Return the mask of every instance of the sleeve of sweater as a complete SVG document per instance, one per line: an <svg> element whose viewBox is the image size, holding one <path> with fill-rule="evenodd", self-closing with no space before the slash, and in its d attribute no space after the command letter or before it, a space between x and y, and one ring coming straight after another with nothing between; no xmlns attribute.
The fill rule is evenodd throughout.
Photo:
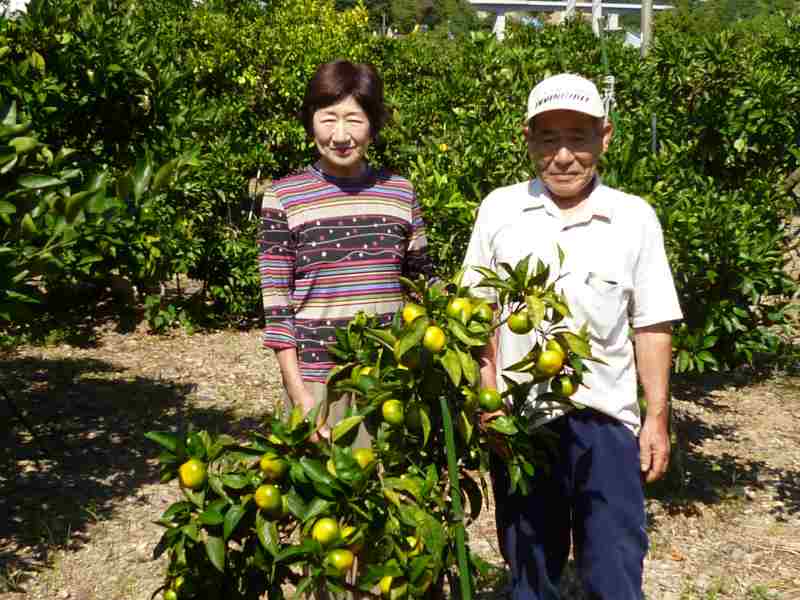
<svg viewBox="0 0 800 600"><path fill-rule="evenodd" d="M411 223L411 230L406 251L405 261L403 267L403 275L410 279L416 279L421 275L427 279L433 278L433 265L428 253L428 247L424 220L423 220L421 208L416 196L412 190Z"/></svg>
<svg viewBox="0 0 800 600"><path fill-rule="evenodd" d="M286 212L271 187L264 195L261 213L261 225L259 239L259 267L265 322L263 337L263 345L268 348L279 349L296 347L294 316L291 298L294 281L294 274L296 250L288 224Z"/></svg>

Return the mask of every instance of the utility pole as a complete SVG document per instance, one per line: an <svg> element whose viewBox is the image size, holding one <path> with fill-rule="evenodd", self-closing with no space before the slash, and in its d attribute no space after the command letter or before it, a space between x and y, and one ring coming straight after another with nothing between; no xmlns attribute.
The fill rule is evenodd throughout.
<svg viewBox="0 0 800 600"><path fill-rule="evenodd" d="M642 58L647 56L652 39L652 17L653 13L652 4L652 0L641 0L641 42L640 53Z"/></svg>

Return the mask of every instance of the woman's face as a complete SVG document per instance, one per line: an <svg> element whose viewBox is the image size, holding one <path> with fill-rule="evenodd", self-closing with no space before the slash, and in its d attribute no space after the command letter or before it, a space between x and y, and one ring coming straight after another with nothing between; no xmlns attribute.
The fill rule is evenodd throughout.
<svg viewBox="0 0 800 600"><path fill-rule="evenodd" d="M364 110L352 96L348 96L336 104L317 110L313 116L313 132L315 143L320 154L322 171L327 174L340 177L350 177L360 175L365 165L364 158L371 139L371 129L368 117Z"/></svg>

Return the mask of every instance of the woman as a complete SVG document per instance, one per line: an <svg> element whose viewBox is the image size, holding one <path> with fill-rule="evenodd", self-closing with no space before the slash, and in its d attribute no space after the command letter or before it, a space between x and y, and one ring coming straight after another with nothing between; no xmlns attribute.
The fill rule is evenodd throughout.
<svg viewBox="0 0 800 600"><path fill-rule="evenodd" d="M340 60L320 66L307 87L301 113L302 123L319 152L319 160L300 173L274 182L265 195L262 207L262 230L260 242L260 268L265 316L264 346L275 349L289 403L307 413L319 402L323 407L319 435L327 437L330 427L343 417L349 403L346 398L328 398L325 380L334 364L325 347L335 340L334 329L345 326L359 310L377 315L388 323L403 301L399 276L413 277L432 274L426 254L426 237L420 209L410 182L400 176L371 167L365 155L387 120L382 81L373 66ZM370 439L362 428L354 446L368 445Z"/></svg>

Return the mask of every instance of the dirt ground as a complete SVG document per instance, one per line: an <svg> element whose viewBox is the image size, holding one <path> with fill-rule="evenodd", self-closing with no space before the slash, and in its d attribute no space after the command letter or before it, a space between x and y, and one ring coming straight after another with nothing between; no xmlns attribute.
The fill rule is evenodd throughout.
<svg viewBox="0 0 800 600"><path fill-rule="evenodd" d="M162 530L151 522L180 494L175 484L158 484L155 447L142 436L147 430L172 430L190 423L216 431L242 432L258 425L261 416L271 410L279 394L277 367L270 353L259 350L259 331L235 331L156 337L139 330L121 335L110 327L76 345L19 348L14 354L0 356L0 384L25 414L39 444L13 415L5 398L0 401L0 600L148 600L160 582L165 562L151 557ZM648 490L650 550L646 563L645 588L648 600L800 599L800 376L743 372L677 384L673 390L676 444L669 478ZM501 567L490 508L470 528L471 543L487 560ZM573 575L565 583L565 598L583 598ZM482 598L499 597L497 590L483 589Z"/></svg>

